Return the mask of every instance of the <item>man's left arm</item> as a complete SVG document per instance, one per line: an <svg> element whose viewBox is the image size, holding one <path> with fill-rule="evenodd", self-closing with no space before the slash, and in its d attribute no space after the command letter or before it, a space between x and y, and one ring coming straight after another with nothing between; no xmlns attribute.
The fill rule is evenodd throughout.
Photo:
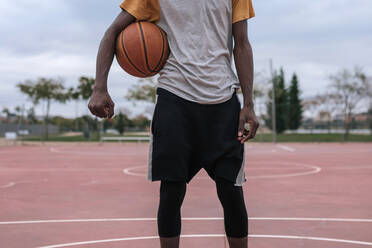
<svg viewBox="0 0 372 248"><path fill-rule="evenodd" d="M258 120L254 111L253 94L253 81L254 73L253 58L252 49L250 43L248 39L247 28L247 21L243 20L233 24L234 50L233 49L235 65L240 83L242 92L243 93L244 103L240 113L239 125L238 130L238 139L242 144L246 141L255 137L256 132L259 126ZM248 122L249 126L249 131L245 130L245 126Z"/></svg>

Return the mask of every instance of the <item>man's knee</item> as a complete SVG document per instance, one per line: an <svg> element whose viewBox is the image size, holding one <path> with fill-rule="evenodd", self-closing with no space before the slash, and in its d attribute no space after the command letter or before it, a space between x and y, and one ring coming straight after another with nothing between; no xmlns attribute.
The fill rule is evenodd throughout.
<svg viewBox="0 0 372 248"><path fill-rule="evenodd" d="M240 200L240 202L243 198L243 193L242 186L237 186L233 185L236 183L227 180L224 178L217 176L215 179L218 197L222 201L226 198L228 198L234 200Z"/></svg>
<svg viewBox="0 0 372 248"><path fill-rule="evenodd" d="M177 202L182 204L182 202L186 192L186 183L187 182L162 180L161 182L160 189L160 198L166 200L168 199L173 202Z"/></svg>

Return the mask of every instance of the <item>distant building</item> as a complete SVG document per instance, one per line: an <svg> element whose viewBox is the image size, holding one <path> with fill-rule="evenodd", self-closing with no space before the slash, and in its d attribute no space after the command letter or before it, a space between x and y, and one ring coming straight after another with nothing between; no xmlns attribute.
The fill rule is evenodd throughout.
<svg viewBox="0 0 372 248"><path fill-rule="evenodd" d="M368 120L368 113L362 113L354 115L354 119L357 121L362 122L364 122Z"/></svg>
<svg viewBox="0 0 372 248"><path fill-rule="evenodd" d="M330 113L327 111L320 111L317 117L314 118L314 121L318 121L325 122L332 121L332 117Z"/></svg>

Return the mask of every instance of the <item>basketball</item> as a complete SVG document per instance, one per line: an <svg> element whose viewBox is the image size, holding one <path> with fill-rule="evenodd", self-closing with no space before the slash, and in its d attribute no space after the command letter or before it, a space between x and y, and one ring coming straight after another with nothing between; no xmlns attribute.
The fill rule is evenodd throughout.
<svg viewBox="0 0 372 248"><path fill-rule="evenodd" d="M127 26L119 35L116 42L116 58L119 64L127 73L136 77L144 78L156 75L163 67L169 55L169 47L166 33L161 28L154 24L149 22L144 22L135 22Z"/></svg>

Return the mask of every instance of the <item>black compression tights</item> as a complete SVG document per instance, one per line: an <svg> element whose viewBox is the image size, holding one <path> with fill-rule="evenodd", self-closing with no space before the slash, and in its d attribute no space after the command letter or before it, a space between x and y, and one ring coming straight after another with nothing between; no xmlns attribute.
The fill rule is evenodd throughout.
<svg viewBox="0 0 372 248"><path fill-rule="evenodd" d="M224 224L227 237L244 237L248 235L248 220L247 213L244 200L244 196L242 186L234 186L234 183L231 182L217 176L216 180L216 184L218 197L222 205L224 212Z"/></svg>
<svg viewBox="0 0 372 248"><path fill-rule="evenodd" d="M180 211L182 204L186 191L186 182L182 182L166 181L162 180L160 186L160 198L158 211L157 216L158 227L159 237L170 237L179 236L181 231L181 216Z"/></svg>
<svg viewBox="0 0 372 248"><path fill-rule="evenodd" d="M219 177L215 179L218 197L222 205L224 212L224 223L226 235L230 237L244 237L248 235L248 221L244 198L243 191L241 186L236 186L231 182ZM157 219L159 237L170 237L179 236L181 232L181 208L186 191L186 182L163 181L162 179L160 187L160 198Z"/></svg>

